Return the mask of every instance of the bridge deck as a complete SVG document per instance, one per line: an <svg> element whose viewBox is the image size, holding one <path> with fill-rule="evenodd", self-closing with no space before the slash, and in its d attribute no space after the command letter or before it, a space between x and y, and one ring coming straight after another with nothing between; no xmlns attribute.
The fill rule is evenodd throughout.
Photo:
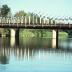
<svg viewBox="0 0 72 72"><path fill-rule="evenodd" d="M0 28L23 28L36 29L72 29L72 24L33 24L31 23L32 24L26 23L27 24L23 23L13 23L15 24L11 23L10 24L8 23L0 23Z"/></svg>

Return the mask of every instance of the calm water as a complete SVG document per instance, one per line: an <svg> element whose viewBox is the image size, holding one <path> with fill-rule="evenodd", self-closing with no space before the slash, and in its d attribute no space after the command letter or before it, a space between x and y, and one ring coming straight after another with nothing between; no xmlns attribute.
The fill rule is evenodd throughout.
<svg viewBox="0 0 72 72"><path fill-rule="evenodd" d="M69 39L70 38L66 39L60 39L59 38L58 43L56 43L56 39L42 38L22 38L18 40L19 39L11 38L0 38L0 72L72 72L72 40L71 38Z"/></svg>

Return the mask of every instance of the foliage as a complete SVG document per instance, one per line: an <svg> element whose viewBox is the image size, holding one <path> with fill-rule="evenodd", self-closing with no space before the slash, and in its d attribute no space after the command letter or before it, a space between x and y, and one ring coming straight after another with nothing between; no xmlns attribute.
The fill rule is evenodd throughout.
<svg viewBox="0 0 72 72"><path fill-rule="evenodd" d="M30 31L26 29L22 30L20 30L20 37L34 37L35 35Z"/></svg>
<svg viewBox="0 0 72 72"><path fill-rule="evenodd" d="M7 17L8 13L10 12L10 8L6 5L2 5L1 12L1 16L3 17Z"/></svg>
<svg viewBox="0 0 72 72"><path fill-rule="evenodd" d="M27 13L23 11L20 11L18 12L13 16L18 17L26 16L27 14Z"/></svg>

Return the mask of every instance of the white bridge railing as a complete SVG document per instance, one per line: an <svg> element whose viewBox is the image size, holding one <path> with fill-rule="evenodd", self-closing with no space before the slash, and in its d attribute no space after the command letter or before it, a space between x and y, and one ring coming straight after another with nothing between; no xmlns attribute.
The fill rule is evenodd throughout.
<svg viewBox="0 0 72 72"><path fill-rule="evenodd" d="M24 23L25 25L50 25L50 24L53 25L53 24L56 25L56 24L70 24L69 22L65 23L65 21L57 21L57 20L52 20L53 19L41 18L41 17L39 18L38 17L35 17L33 16L33 17L30 17L30 16L22 16L22 17L6 17L6 18L5 17L0 17L0 24L7 24L8 25L8 24L11 24L11 25L13 24L13 25L17 24L17 25L19 24L20 25L20 24L23 25ZM72 23L71 24L72 24Z"/></svg>
<svg viewBox="0 0 72 72"><path fill-rule="evenodd" d="M13 23L13 24L17 23L21 23L24 24L22 23L27 24L49 24L49 20L40 18L36 18L28 16L24 16L26 17L9 17L11 18L0 17L0 24L3 23Z"/></svg>

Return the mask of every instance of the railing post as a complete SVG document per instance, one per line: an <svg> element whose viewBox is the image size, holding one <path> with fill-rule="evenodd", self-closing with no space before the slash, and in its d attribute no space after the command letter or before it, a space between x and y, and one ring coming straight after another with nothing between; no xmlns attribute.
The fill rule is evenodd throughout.
<svg viewBox="0 0 72 72"><path fill-rule="evenodd" d="M3 16L2 18L2 25L3 23Z"/></svg>
<svg viewBox="0 0 72 72"><path fill-rule="evenodd" d="M48 19L46 19L46 26L48 23Z"/></svg>
<svg viewBox="0 0 72 72"><path fill-rule="evenodd" d="M1 26L3 23L3 16L1 19Z"/></svg>
<svg viewBox="0 0 72 72"><path fill-rule="evenodd" d="M17 26L20 22L20 21L19 17L16 17L17 21L16 19L16 24Z"/></svg>
<svg viewBox="0 0 72 72"><path fill-rule="evenodd" d="M47 23L49 26L49 18L47 18Z"/></svg>
<svg viewBox="0 0 72 72"><path fill-rule="evenodd" d="M45 25L47 25L47 19L45 19Z"/></svg>
<svg viewBox="0 0 72 72"><path fill-rule="evenodd" d="M40 23L41 25L41 20L42 20L40 16Z"/></svg>
<svg viewBox="0 0 72 72"><path fill-rule="evenodd" d="M7 17L5 17L5 22L7 25Z"/></svg>
<svg viewBox="0 0 72 72"><path fill-rule="evenodd" d="M38 23L37 20L37 14L36 17L36 25Z"/></svg>
<svg viewBox="0 0 72 72"><path fill-rule="evenodd" d="M9 22L9 18L7 18L7 25Z"/></svg>
<svg viewBox="0 0 72 72"><path fill-rule="evenodd" d="M8 23L10 26L10 18L8 18Z"/></svg>
<svg viewBox="0 0 72 72"><path fill-rule="evenodd" d="M1 23L1 16L0 18L0 25Z"/></svg>
<svg viewBox="0 0 72 72"><path fill-rule="evenodd" d="M15 22L15 17L13 17L13 26Z"/></svg>
<svg viewBox="0 0 72 72"><path fill-rule="evenodd" d="M56 20L55 22L55 28L56 26Z"/></svg>
<svg viewBox="0 0 72 72"><path fill-rule="evenodd" d="M27 17L25 15L25 26L26 28L27 18L26 20Z"/></svg>
<svg viewBox="0 0 72 72"><path fill-rule="evenodd" d="M20 25L21 23L21 16L20 18Z"/></svg>
<svg viewBox="0 0 72 72"><path fill-rule="evenodd" d="M11 19L10 26L12 23L12 16Z"/></svg>
<svg viewBox="0 0 72 72"><path fill-rule="evenodd" d="M43 28L44 19L42 19L42 26Z"/></svg>
<svg viewBox="0 0 72 72"><path fill-rule="evenodd" d="M11 18L9 18L9 26L11 22Z"/></svg>
<svg viewBox="0 0 72 72"><path fill-rule="evenodd" d="M21 26L21 17L19 17L19 23Z"/></svg>
<svg viewBox="0 0 72 72"><path fill-rule="evenodd" d="M42 24L45 24L45 17L44 19L44 23Z"/></svg>
<svg viewBox="0 0 72 72"><path fill-rule="evenodd" d="M29 26L30 24L30 20L31 22L30 18L31 19L29 15Z"/></svg>
<svg viewBox="0 0 72 72"><path fill-rule="evenodd" d="M6 16L6 23L8 23L8 18Z"/></svg>
<svg viewBox="0 0 72 72"><path fill-rule="evenodd" d="M5 22L5 17L3 17L3 25Z"/></svg>
<svg viewBox="0 0 72 72"><path fill-rule="evenodd" d="M0 22L2 25L2 17L0 17Z"/></svg>
<svg viewBox="0 0 72 72"><path fill-rule="evenodd" d="M14 20L13 19L15 18L11 17L11 25L12 25Z"/></svg>
<svg viewBox="0 0 72 72"><path fill-rule="evenodd" d="M23 15L23 25L25 22L25 17Z"/></svg>
<svg viewBox="0 0 72 72"><path fill-rule="evenodd" d="M18 16L17 18L17 26L18 24Z"/></svg>
<svg viewBox="0 0 72 72"><path fill-rule="evenodd" d="M14 24L18 26L18 19L19 18L15 17L15 23L17 24Z"/></svg>
<svg viewBox="0 0 72 72"><path fill-rule="evenodd" d="M21 18L21 22L23 25L23 15Z"/></svg>
<svg viewBox="0 0 72 72"><path fill-rule="evenodd" d="M33 16L33 27L34 25L34 14Z"/></svg>

